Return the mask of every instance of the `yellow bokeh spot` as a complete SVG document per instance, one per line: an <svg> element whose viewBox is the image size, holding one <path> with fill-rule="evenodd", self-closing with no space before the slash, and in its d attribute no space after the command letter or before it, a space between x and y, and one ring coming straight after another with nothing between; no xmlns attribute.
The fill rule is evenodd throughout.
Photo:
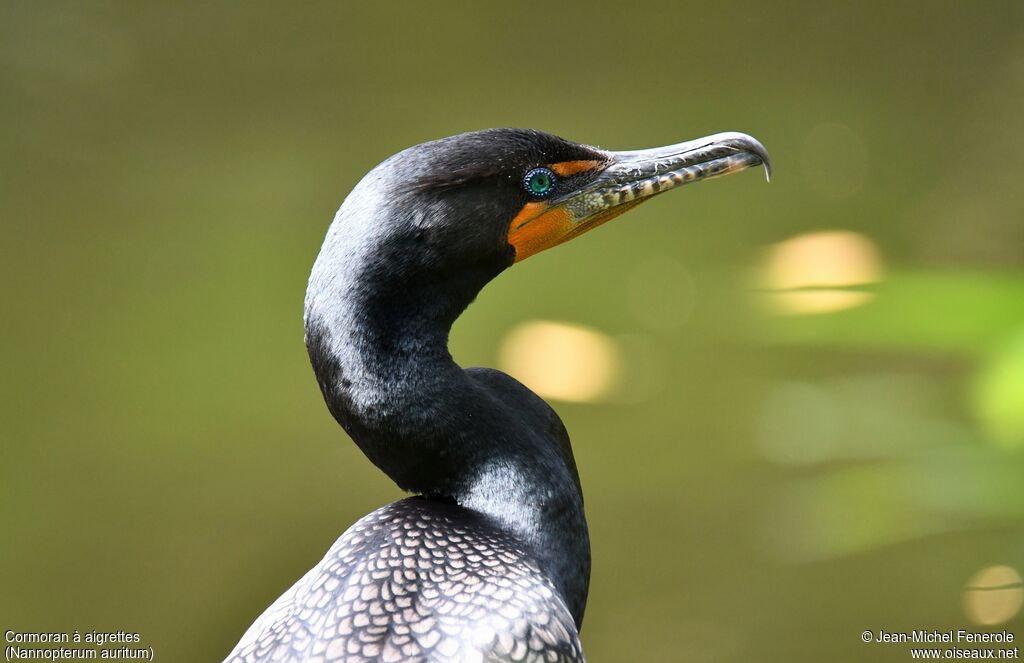
<svg viewBox="0 0 1024 663"><path fill-rule="evenodd" d="M872 293L846 290L824 289L770 293L766 294L765 298L775 310L791 314L808 314L829 313L848 309L863 305L875 297Z"/></svg>
<svg viewBox="0 0 1024 663"><path fill-rule="evenodd" d="M996 565L983 568L971 577L964 590L964 609L967 616L974 624L985 625L995 625L1007 622L1019 613L1024 599L1024 587L1021 576L1014 568L1004 565Z"/></svg>
<svg viewBox="0 0 1024 663"><path fill-rule="evenodd" d="M542 397L574 402L593 402L607 397L619 382L624 364L621 350L614 339L596 330L577 325L548 321L532 321L514 328L503 339L500 350L500 362L503 369Z"/></svg>
<svg viewBox="0 0 1024 663"><path fill-rule="evenodd" d="M763 258L759 275L759 288L770 291L763 296L774 312L789 314L812 314L829 313L861 306L873 299L874 295L868 292L848 289L852 286L865 285L881 281L883 277L882 259L876 246L870 239L861 234L849 231L817 231L797 236L769 247Z"/></svg>
<svg viewBox="0 0 1024 663"><path fill-rule="evenodd" d="M817 231L794 237L769 247L764 264L763 286L775 290L783 290L799 288L860 285L877 282L882 279L881 259L874 243L862 234L849 231Z"/></svg>

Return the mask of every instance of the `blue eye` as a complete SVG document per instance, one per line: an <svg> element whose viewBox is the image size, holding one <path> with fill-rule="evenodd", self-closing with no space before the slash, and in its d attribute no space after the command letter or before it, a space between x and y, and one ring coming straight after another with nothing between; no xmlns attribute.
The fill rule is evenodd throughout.
<svg viewBox="0 0 1024 663"><path fill-rule="evenodd" d="M551 193L555 186L557 179L554 173L550 170L546 168L534 168L527 172L523 180L523 188L531 195L537 197L545 197Z"/></svg>

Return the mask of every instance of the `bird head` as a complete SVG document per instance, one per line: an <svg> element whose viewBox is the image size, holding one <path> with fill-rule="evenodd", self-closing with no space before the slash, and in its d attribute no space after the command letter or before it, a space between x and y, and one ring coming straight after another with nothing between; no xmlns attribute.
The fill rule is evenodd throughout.
<svg viewBox="0 0 1024 663"><path fill-rule="evenodd" d="M722 133L660 148L619 152L578 144L544 132L518 129L487 129L423 143L397 153L369 172L342 205L327 245L363 258L367 270L388 270L391 279L405 284L444 281L449 288L455 282L473 283L469 290L477 290L502 270L541 251L574 238L661 193L685 184L738 172L757 165L768 167L768 153L756 139L742 133Z"/></svg>

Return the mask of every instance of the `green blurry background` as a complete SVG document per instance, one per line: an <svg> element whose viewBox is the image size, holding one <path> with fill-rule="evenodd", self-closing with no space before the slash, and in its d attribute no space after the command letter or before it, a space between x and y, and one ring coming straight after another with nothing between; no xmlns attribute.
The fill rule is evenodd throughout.
<svg viewBox="0 0 1024 663"><path fill-rule="evenodd" d="M523 324L550 321L588 328L595 355L580 362L608 364L603 387L552 400L574 439L593 536L594 574L583 639L591 661L908 661L909 646L861 644L863 629L1006 628L1023 637L1020 576L1024 560L1024 3L973 3L277 3L0 3L0 282L3 294L0 412L0 625L4 630L136 630L162 661L219 661L258 613L317 560L349 523L402 494L345 437L322 404L302 343L301 306L307 274L334 211L360 176L389 154L424 140L490 126L531 126L611 149L649 147L725 130L752 132L772 151L775 180L750 172L664 196L583 239L520 264L490 285L453 330L452 349L460 363L528 370L509 343Z"/></svg>

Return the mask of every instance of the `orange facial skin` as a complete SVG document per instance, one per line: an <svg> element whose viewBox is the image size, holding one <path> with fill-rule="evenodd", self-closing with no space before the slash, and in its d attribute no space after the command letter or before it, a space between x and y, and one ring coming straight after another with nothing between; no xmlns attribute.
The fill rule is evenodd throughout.
<svg viewBox="0 0 1024 663"><path fill-rule="evenodd" d="M566 177L583 172L592 170L600 166L603 162L595 160L579 160L575 161L571 161L556 163L549 166L550 170L560 177Z"/></svg>
<svg viewBox="0 0 1024 663"><path fill-rule="evenodd" d="M552 209L546 201L527 203L512 221L509 228L508 241L516 250L515 262L519 262L527 257L561 242L570 231L573 224L568 210L556 207Z"/></svg>
<svg viewBox="0 0 1024 663"><path fill-rule="evenodd" d="M514 218L509 226L508 241L515 249L515 262L519 262L541 251L565 242L620 215L644 200L638 199L627 203L605 209L591 216L584 218L576 218L570 210L561 206L553 206L544 200L527 203ZM580 160L552 164L547 167L560 177L566 177L601 167L604 162L593 160Z"/></svg>
<svg viewBox="0 0 1024 663"><path fill-rule="evenodd" d="M574 219L570 211L562 207L551 207L545 202L531 202L524 206L509 225L508 241L516 249L515 262L519 262L541 251L565 242L616 217L646 200L637 199L618 206L606 209L588 218L582 219Z"/></svg>
<svg viewBox="0 0 1024 663"><path fill-rule="evenodd" d="M534 254L568 240L577 233L573 232L574 226L578 225L568 210L558 207L552 207L545 201L528 202L511 222L508 234L508 241L515 248L516 254L515 261L518 262ZM552 164L547 167L559 177L567 177L594 169L603 163L595 160L577 160Z"/></svg>

